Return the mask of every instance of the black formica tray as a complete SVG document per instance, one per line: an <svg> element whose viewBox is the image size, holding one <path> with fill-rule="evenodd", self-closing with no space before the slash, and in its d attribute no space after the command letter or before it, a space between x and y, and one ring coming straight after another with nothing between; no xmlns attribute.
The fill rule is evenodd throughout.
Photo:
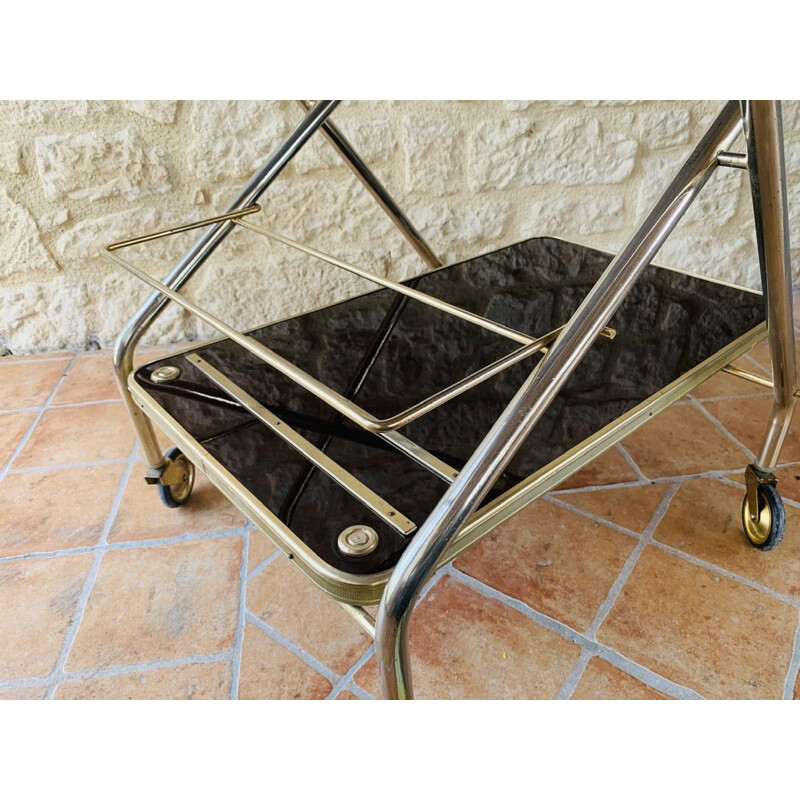
<svg viewBox="0 0 800 800"><path fill-rule="evenodd" d="M667 269L650 267L609 323L618 333L613 341L598 339L486 500L505 492L762 322L764 313L761 295ZM385 289L253 331L255 338L380 418L392 416L520 346L515 342ZM356 576L378 573L394 565L410 539L398 533L242 409L233 408L218 389L179 353L142 367L135 373L135 382L326 563ZM534 238L406 282L421 290L533 336L542 335L567 322L611 259L608 254L553 238ZM376 436L366 433L229 339L193 350L285 421L419 526L447 488L445 483ZM465 463L541 356L535 356L512 367L403 428L401 433L458 469ZM359 558L342 555L335 544L340 531L353 524L369 524L379 533L380 545L371 555ZM168 363L182 368L180 380L158 385L149 378L152 370Z"/></svg>

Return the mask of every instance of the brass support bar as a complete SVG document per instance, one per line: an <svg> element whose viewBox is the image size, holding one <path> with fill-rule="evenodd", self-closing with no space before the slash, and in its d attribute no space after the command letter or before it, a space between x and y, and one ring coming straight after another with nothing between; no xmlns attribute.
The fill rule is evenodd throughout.
<svg viewBox="0 0 800 800"><path fill-rule="evenodd" d="M280 438L300 453L324 473L382 519L386 523L405 536L416 531L416 525L305 438L214 367L197 355L186 355L186 359L251 414L258 419Z"/></svg>
<svg viewBox="0 0 800 800"><path fill-rule="evenodd" d="M107 250L112 251L157 239L200 228L216 223L237 219L243 216L259 212L262 208L257 203L244 209L230 212L217 216L186 224L134 238L113 243L106 246Z"/></svg>
<svg viewBox="0 0 800 800"><path fill-rule="evenodd" d="M373 640L375 639L375 620L362 606L355 606L344 602L338 601L340 606L352 617Z"/></svg>
<svg viewBox="0 0 800 800"><path fill-rule="evenodd" d="M731 365L728 365L721 370L732 375L773 390L774 386L773 381L765 377ZM795 390L794 397L800 397L800 390Z"/></svg>

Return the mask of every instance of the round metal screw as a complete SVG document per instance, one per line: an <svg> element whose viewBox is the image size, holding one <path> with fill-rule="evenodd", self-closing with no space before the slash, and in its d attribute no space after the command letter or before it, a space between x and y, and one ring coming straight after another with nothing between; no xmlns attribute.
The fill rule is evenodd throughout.
<svg viewBox="0 0 800 800"><path fill-rule="evenodd" d="M177 379L181 374L181 370L179 367L171 365L159 366L151 372L151 379L156 383L168 382Z"/></svg>
<svg viewBox="0 0 800 800"><path fill-rule="evenodd" d="M338 538L338 546L341 552L347 555L354 556L365 556L372 552L377 548L379 541L377 532L371 527L364 525L355 525L347 528L341 532Z"/></svg>

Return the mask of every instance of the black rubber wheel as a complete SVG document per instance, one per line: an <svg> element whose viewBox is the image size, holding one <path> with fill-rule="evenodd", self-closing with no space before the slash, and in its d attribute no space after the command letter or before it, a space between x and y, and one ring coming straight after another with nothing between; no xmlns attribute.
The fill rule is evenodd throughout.
<svg viewBox="0 0 800 800"><path fill-rule="evenodd" d="M763 551L770 551L778 547L784 537L786 522L785 510L781 497L775 487L765 483L758 486L758 497L760 517L758 523L753 523L748 512L746 495L743 502L742 511L742 523L745 534L751 545Z"/></svg>
<svg viewBox="0 0 800 800"><path fill-rule="evenodd" d="M181 484L169 485L157 484L158 493L163 504L169 508L177 508L185 504L190 498L193 486L195 474L194 466L178 447L173 447L165 454L165 458L175 464L184 468L184 480Z"/></svg>

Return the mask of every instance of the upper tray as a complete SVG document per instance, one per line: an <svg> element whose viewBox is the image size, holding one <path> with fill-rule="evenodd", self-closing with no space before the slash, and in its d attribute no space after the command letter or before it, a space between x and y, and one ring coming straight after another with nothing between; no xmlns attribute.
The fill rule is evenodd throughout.
<svg viewBox="0 0 800 800"><path fill-rule="evenodd" d="M599 338L487 498L497 498L764 321L761 295L663 268L651 268L645 274L609 323L618 333L613 341ZM137 369L134 388L149 397L326 563L349 574L372 575L393 567L409 539L340 486L228 397L183 355L175 354ZM389 290L381 290L251 332L253 337L376 416L388 418L511 352L519 344ZM555 239L537 237L406 282L427 293L532 336L541 336L566 323L612 258L603 252ZM447 487L442 480L380 438L341 418L330 407L228 339L192 350L417 525L422 523ZM457 470L464 464L541 356L534 356L514 365L402 428L402 434ZM340 531L354 524L368 524L378 532L381 543L373 553L361 558L344 556L335 545ZM152 370L168 364L182 368L180 380L161 384L151 381Z"/></svg>

